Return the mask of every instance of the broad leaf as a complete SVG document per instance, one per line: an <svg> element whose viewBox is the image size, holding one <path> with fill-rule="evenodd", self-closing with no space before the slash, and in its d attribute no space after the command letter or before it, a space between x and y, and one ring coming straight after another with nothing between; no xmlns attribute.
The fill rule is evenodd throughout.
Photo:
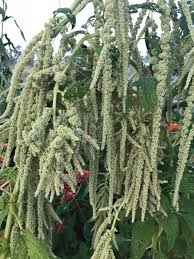
<svg viewBox="0 0 194 259"><path fill-rule="evenodd" d="M138 96L140 104L144 112L153 112L153 110L156 104L156 85L157 83L155 79L151 76L141 76L138 81L134 84L137 85L138 89Z"/></svg>
<svg viewBox="0 0 194 259"><path fill-rule="evenodd" d="M69 100L73 100L75 101L80 99L84 97L86 94L90 85L91 80L85 79L79 82L77 82L70 87L66 89L65 90L64 98Z"/></svg>
<svg viewBox="0 0 194 259"><path fill-rule="evenodd" d="M166 235L168 242L168 247L170 251L173 248L174 244L179 232L179 223L176 215L174 214L170 214L167 219L164 227L164 231Z"/></svg>
<svg viewBox="0 0 194 259"><path fill-rule="evenodd" d="M185 174L183 178L180 185L180 192L187 193L194 193L194 179L193 175L192 175ZM191 173L193 174L193 172Z"/></svg>
<svg viewBox="0 0 194 259"><path fill-rule="evenodd" d="M193 235L194 235L194 214L190 213L191 214L184 214L182 215L184 220L187 224L189 228Z"/></svg>
<svg viewBox="0 0 194 259"><path fill-rule="evenodd" d="M132 230L132 238L131 242L132 252L132 258L135 259L141 259L147 249L151 243L152 239L152 237L156 229L156 227L154 219L150 218L147 222L141 223L143 222L136 222L133 227Z"/></svg>
<svg viewBox="0 0 194 259"><path fill-rule="evenodd" d="M154 258L155 259L166 259L166 255L164 255L160 250Z"/></svg>

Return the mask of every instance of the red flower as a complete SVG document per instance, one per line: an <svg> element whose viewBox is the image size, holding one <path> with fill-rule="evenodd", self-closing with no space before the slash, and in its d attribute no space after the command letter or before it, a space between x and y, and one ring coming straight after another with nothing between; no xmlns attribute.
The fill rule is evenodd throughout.
<svg viewBox="0 0 194 259"><path fill-rule="evenodd" d="M66 182L64 183L64 187L63 191L64 193L62 197L61 198L60 203L62 204L67 201L70 201L74 199L76 195L76 193L72 192L68 184Z"/></svg>
<svg viewBox="0 0 194 259"><path fill-rule="evenodd" d="M2 155L0 155L0 167L3 165L4 159Z"/></svg>
<svg viewBox="0 0 194 259"><path fill-rule="evenodd" d="M70 201L74 199L76 195L75 193L71 191L68 191L64 193L64 194L61 198L60 203L63 204L65 202Z"/></svg>
<svg viewBox="0 0 194 259"><path fill-rule="evenodd" d="M85 183L89 181L89 179L91 172L90 170L84 170L83 173L85 174L83 174L79 171L77 171L76 180L77 178L77 183Z"/></svg>
<svg viewBox="0 0 194 259"><path fill-rule="evenodd" d="M179 124L175 122L172 122L168 125L167 126L168 130L171 132L176 132L180 129L180 125Z"/></svg>
<svg viewBox="0 0 194 259"><path fill-rule="evenodd" d="M62 224L58 221L57 221L55 226L56 228L56 232L59 234L63 232L63 224Z"/></svg>
<svg viewBox="0 0 194 259"><path fill-rule="evenodd" d="M65 181L64 184L64 190L63 188L64 193L71 190L69 186Z"/></svg>

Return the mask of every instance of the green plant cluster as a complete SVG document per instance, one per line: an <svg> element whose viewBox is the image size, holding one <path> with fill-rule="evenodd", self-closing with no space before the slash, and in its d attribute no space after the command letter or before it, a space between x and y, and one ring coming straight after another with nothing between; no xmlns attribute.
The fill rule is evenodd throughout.
<svg viewBox="0 0 194 259"><path fill-rule="evenodd" d="M0 119L1 141L8 141L6 151L2 154L1 185L2 236L0 246L1 258L52 258L56 256L63 258L85 258L98 259L131 258L137 259L146 258L192 259L194 252L194 231L192 223L194 219L193 198L193 144L194 132L193 119L194 85L193 71L194 35L193 19L194 7L192 2L181 0L177 3L173 0L153 2L148 0L144 3L132 5L126 0L75 0L70 8L60 8L53 13L53 17L45 25L45 29L33 38L21 55L12 75L6 108ZM76 17L90 2L94 5L94 14L80 30L76 30ZM36 59L28 76L20 85L25 67L35 54ZM139 49L140 41L144 41L148 55L148 63L144 62ZM59 35L61 39L57 52L53 52L53 41ZM159 16L160 24L155 23L154 14ZM138 16L135 21L133 13ZM94 32L89 33L91 26Z"/></svg>

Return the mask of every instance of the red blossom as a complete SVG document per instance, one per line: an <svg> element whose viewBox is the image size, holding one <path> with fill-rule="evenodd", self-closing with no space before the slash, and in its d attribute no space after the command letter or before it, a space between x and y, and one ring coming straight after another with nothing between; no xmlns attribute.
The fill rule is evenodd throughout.
<svg viewBox="0 0 194 259"><path fill-rule="evenodd" d="M176 122L172 122L168 125L167 126L167 127L169 131L174 133L178 131L180 129L180 125Z"/></svg>
<svg viewBox="0 0 194 259"><path fill-rule="evenodd" d="M65 202L70 201L74 199L76 195L75 193L71 191L68 191L64 193L60 200L60 204L63 204Z"/></svg>
<svg viewBox="0 0 194 259"><path fill-rule="evenodd" d="M56 232L59 234L63 232L63 224L62 224L58 221L57 221L55 226L56 228Z"/></svg>
<svg viewBox="0 0 194 259"><path fill-rule="evenodd" d="M89 179L91 172L90 170L84 170L83 173L85 174L83 174L79 171L78 170L76 176L77 182L78 183L85 183L89 181Z"/></svg>
<svg viewBox="0 0 194 259"><path fill-rule="evenodd" d="M69 186L65 181L64 184L64 190L63 188L64 193L71 190Z"/></svg>
<svg viewBox="0 0 194 259"><path fill-rule="evenodd" d="M64 193L60 200L61 205L62 204L67 201L70 201L74 199L76 195L76 193L72 192L68 184L66 182L64 183L64 187L63 191Z"/></svg>

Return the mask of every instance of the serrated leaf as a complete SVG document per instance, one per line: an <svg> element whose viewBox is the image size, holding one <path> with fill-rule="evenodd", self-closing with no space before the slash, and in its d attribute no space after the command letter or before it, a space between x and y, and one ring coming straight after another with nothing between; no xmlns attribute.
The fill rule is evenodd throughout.
<svg viewBox="0 0 194 259"><path fill-rule="evenodd" d="M66 15L68 19L72 26L72 30L75 26L76 24L76 16L75 16L70 8L59 8L52 13L55 14L62 13Z"/></svg>
<svg viewBox="0 0 194 259"><path fill-rule="evenodd" d="M150 218L147 222L141 223L143 222L136 222L133 227L132 230L131 249L132 247L132 258L135 259L141 259L147 249L151 243L152 239L152 237L156 229L156 227L154 219Z"/></svg>
<svg viewBox="0 0 194 259"><path fill-rule="evenodd" d="M176 215L174 214L170 214L172 215L169 215L166 221L166 223L164 227L164 231L166 235L168 242L168 247L170 251L173 248L174 244L179 232L179 223Z"/></svg>

